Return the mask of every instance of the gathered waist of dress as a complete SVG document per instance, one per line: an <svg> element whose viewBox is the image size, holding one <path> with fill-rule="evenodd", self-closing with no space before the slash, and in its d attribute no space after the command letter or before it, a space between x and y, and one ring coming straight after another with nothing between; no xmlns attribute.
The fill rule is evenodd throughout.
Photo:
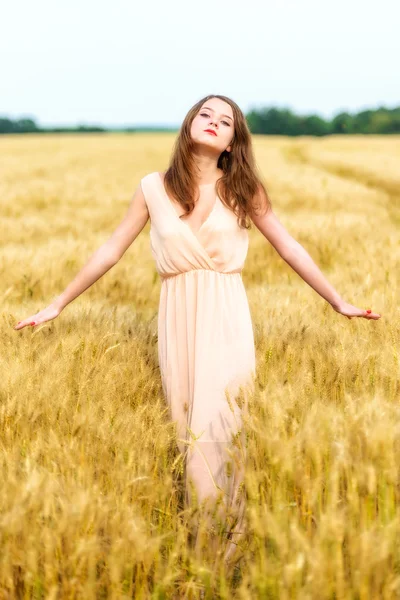
<svg viewBox="0 0 400 600"><path fill-rule="evenodd" d="M177 277L190 274L207 271L211 273L215 273L219 275L236 275L241 273L243 267L227 272L218 271L218 270L202 268L196 269L192 269L178 273L174 273L169 275L162 274L160 273L161 280L164 281Z"/></svg>

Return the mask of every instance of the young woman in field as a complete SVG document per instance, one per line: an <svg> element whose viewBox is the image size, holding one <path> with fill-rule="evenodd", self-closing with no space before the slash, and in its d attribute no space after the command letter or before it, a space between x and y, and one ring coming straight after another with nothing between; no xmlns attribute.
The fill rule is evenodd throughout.
<svg viewBox="0 0 400 600"><path fill-rule="evenodd" d="M98 249L61 295L45 309L20 322L14 329L20 330L28 325L39 325L58 316L64 308L117 263L151 218L151 249L162 281L158 317L158 356L163 388L172 419L177 423L178 445L185 458L185 500L190 505L194 492L199 500L223 498L224 514L234 514L225 557L228 561L244 522L243 468L245 452L242 421L250 393L254 390L256 361L251 315L241 275L248 249L248 230L251 220L282 257L335 311L348 318L380 319L379 314L356 307L344 301L323 275L308 253L286 230L274 213L267 193L256 172L251 137L244 115L236 103L223 95L209 95L197 102L186 115L177 138L169 168L163 173L153 172L144 176L137 187L125 217L108 240Z"/></svg>

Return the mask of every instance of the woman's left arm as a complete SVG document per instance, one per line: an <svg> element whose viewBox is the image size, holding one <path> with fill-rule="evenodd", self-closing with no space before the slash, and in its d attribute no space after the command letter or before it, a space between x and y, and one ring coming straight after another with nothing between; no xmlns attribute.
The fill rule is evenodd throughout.
<svg viewBox="0 0 400 600"><path fill-rule="evenodd" d="M353 317L362 317L375 320L379 319L381 315L373 312L369 309L365 310L352 305L344 301L339 294L326 278L321 271L312 258L301 244L292 237L271 209L261 216L253 216L251 217L255 225L273 246L279 254L302 278L308 284L331 305L334 310L350 319Z"/></svg>

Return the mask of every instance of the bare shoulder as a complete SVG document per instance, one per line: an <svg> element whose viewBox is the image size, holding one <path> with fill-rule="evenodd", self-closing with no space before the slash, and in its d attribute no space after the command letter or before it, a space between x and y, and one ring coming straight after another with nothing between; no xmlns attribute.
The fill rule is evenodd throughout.
<svg viewBox="0 0 400 600"><path fill-rule="evenodd" d="M132 195L130 205L128 209L128 214L136 213L135 217L139 215L136 214L139 213L140 218L147 214L147 218L149 216L148 209L146 194L147 194L146 187L146 176L144 176L139 182L137 186Z"/></svg>

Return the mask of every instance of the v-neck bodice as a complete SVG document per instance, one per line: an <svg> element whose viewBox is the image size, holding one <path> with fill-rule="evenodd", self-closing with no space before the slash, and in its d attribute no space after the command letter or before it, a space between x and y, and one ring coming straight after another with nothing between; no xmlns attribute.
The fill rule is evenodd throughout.
<svg viewBox="0 0 400 600"><path fill-rule="evenodd" d="M197 269L208 269L224 273L236 273L241 271L244 265L248 249L248 231L239 226L236 215L227 207L223 203L217 195L212 209L198 230L194 232L190 226L180 218L167 194L159 172L152 172L142 178L141 184L151 221L150 233L151 249L156 263L156 267L162 279Z"/></svg>
<svg viewBox="0 0 400 600"><path fill-rule="evenodd" d="M216 206L219 201L218 194L215 194L215 198L211 209L206 217L195 232L187 220L185 221L178 215L173 206L173 204L169 196L166 191L164 182L159 173L157 172L159 178L163 193L167 201L170 203L171 207L179 221L189 228L196 237L197 237L200 232L212 216L216 209Z"/></svg>

